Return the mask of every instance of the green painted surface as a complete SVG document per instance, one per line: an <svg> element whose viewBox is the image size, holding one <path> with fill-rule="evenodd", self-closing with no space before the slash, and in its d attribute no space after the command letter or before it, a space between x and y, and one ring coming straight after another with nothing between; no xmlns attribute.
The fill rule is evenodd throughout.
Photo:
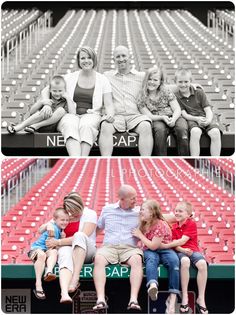
<svg viewBox="0 0 236 315"><path fill-rule="evenodd" d="M19 265L14 264L10 265L1 265L1 275L2 279L34 279L35 275L33 265ZM235 265L219 265L215 264L209 266L208 273L208 279L234 279L235 273ZM111 265L106 267L106 271L107 277L111 279L124 278L128 278L130 271L129 267L117 265ZM93 265L89 264L85 264L81 272L81 279L91 279L92 277ZM158 270L159 274L159 278L167 278L167 269L161 265ZM190 273L191 277L196 277L196 271L191 267ZM58 276L58 267L55 267L55 272ZM145 267L144 269L144 275L145 273Z"/></svg>

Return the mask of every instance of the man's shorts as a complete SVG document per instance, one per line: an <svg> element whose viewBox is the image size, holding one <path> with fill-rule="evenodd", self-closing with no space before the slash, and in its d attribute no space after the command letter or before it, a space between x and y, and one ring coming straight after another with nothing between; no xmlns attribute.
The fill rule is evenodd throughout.
<svg viewBox="0 0 236 315"><path fill-rule="evenodd" d="M113 125L115 129L119 132L131 131L137 127L141 122L146 121L150 122L151 125L152 123L152 122L150 118L145 115L139 114L135 114L131 115L115 115Z"/></svg>
<svg viewBox="0 0 236 315"><path fill-rule="evenodd" d="M143 251L137 247L135 247L127 245L104 245L104 246L98 249L97 250L96 255L101 255L105 257L107 261L111 264L115 264L120 263L120 264L124 263L131 257L135 255L139 255L143 258Z"/></svg>
<svg viewBox="0 0 236 315"><path fill-rule="evenodd" d="M208 264L204 256L199 252L192 252L194 253L190 256L187 255L183 253L178 252L180 253L177 253L177 254L179 258L181 263L181 259L184 257L188 257L190 260L191 264L195 269L196 267L196 263L200 260L205 260L207 264L208 266Z"/></svg>

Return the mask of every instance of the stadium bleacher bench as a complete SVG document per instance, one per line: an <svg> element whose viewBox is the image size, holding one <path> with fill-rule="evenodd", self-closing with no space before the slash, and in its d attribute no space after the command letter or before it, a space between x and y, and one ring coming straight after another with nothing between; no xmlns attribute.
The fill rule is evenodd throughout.
<svg viewBox="0 0 236 315"><path fill-rule="evenodd" d="M35 274L33 265L24 265L13 264L9 265L1 265L1 275L2 279L35 279ZM208 279L234 279L235 270L235 266L228 264L213 264L208 266ZM129 278L130 272L130 267L126 266L114 265L110 265L106 267L106 272L107 278L112 279L124 279ZM93 272L93 264L85 264L82 269L80 274L80 278L83 279L88 280L93 278L92 274ZM168 278L168 273L166 268L161 265L158 269L158 275L160 279ZM192 268L190 270L190 278L196 278L196 270ZM59 271L57 265L53 271L58 275ZM145 266L144 268L144 276L145 274Z"/></svg>
<svg viewBox="0 0 236 315"><path fill-rule="evenodd" d="M13 135L6 133L2 133L2 148L59 148L65 146L63 136L59 133L44 133L26 134L22 132ZM137 148L138 144L138 135L134 133L129 133L126 132L122 133L114 133L113 139L114 147L127 148ZM222 148L229 149L234 149L235 137L234 133L227 132L223 134L222 139ZM210 144L210 139L204 134L201 138L201 148L208 148ZM176 148L176 142L174 137L171 134L168 138L168 147L172 148ZM94 147L98 147L98 143L95 143Z"/></svg>

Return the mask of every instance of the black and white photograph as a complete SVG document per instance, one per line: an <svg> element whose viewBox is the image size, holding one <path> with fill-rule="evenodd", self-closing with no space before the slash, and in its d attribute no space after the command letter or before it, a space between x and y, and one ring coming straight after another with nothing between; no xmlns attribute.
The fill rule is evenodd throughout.
<svg viewBox="0 0 236 315"><path fill-rule="evenodd" d="M234 153L235 117L234 111L235 95L234 6L232 2L188 1L182 2L174 1L85 2L79 1L69 2L4 2L2 6L1 62L2 94L2 153L7 156L138 156L229 156Z"/></svg>

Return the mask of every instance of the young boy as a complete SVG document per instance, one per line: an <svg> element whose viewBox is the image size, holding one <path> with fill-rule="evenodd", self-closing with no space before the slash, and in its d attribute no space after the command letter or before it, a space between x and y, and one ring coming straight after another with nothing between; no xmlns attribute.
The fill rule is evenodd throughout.
<svg viewBox="0 0 236 315"><path fill-rule="evenodd" d="M32 133L36 131L40 128L58 123L63 116L68 112L68 107L70 108L72 101L66 92L66 82L62 76L57 75L52 78L50 85L50 98L48 102L51 106L53 114L50 118L46 119L44 118L44 114L41 110L44 105L41 100L37 101L30 109L30 116L23 122L16 125L11 124L7 126L7 131L11 134L18 132L23 129L27 132Z"/></svg>
<svg viewBox="0 0 236 315"><path fill-rule="evenodd" d="M175 94L180 105L182 111L182 115L188 122L190 133L190 154L193 156L200 156L200 140L202 132L206 132L209 136L211 140L210 151L212 156L220 156L221 148L221 134L219 126L214 116L210 105L203 90L201 89L194 89L191 85L191 81L192 75L190 70L182 69L178 69L175 74L175 81L178 89Z"/></svg>
<svg viewBox="0 0 236 315"><path fill-rule="evenodd" d="M47 249L46 245L46 241L49 236L47 230L31 245L31 249L28 253L29 258L34 262L34 266L36 278L36 289L33 291L36 297L37 298L42 300L46 298L44 291L43 291L41 278L46 265L48 270L45 272L44 281L51 281L56 279L56 275L53 273L53 269L57 261L57 249ZM63 230L65 229L69 222L69 216L67 212L62 208L57 208L53 215L54 221L53 226L54 224L54 238L57 239L63 238L64 234Z"/></svg>
<svg viewBox="0 0 236 315"><path fill-rule="evenodd" d="M172 226L172 236L173 240L171 243L165 244L162 243L161 248L165 249L174 247L177 252L180 259L181 268L180 269L181 284L182 290L182 302L180 308L180 313L189 313L188 296L188 292L189 274L190 262L198 271L197 275L198 297L196 303L196 310L201 314L208 314L205 302L205 291L207 280L207 263L204 257L200 252L198 245L197 232L197 227L195 222L191 219L192 213L192 207L191 203L183 201L178 203L175 209L175 215L177 223Z"/></svg>

